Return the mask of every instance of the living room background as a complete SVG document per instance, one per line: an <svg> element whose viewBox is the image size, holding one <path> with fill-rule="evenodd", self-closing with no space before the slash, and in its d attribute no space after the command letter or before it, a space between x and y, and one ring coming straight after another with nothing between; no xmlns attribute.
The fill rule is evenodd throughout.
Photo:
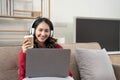
<svg viewBox="0 0 120 80"><path fill-rule="evenodd" d="M75 21L76 17L87 17L104 18L115 18L120 19L120 7L119 5L120 1L118 0L51 0L50 5L51 3L50 10L50 18L54 24L55 30L55 35L53 35L57 38L65 40L65 43L74 43L75 41ZM33 20L29 20L13 19L9 19L5 18L7 19L0 18L0 29L1 29L5 28L4 29L8 28L11 29L15 28L20 29L25 29L32 25ZM4 34L3 36L1 32L0 34L0 37L4 36ZM22 35L21 37L23 37ZM14 45L14 42L13 43Z"/></svg>

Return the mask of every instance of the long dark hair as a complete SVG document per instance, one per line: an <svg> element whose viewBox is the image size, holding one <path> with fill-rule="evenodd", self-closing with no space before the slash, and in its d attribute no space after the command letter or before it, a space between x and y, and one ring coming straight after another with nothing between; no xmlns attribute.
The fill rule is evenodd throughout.
<svg viewBox="0 0 120 80"><path fill-rule="evenodd" d="M40 23L44 21L45 23L49 25L50 31L53 31L54 30L52 22L48 19L47 18L37 17L32 26L32 29L33 27L35 31L34 32L34 48L42 48L42 46L40 44L39 40L36 38L35 33L36 29ZM56 46L57 39L53 38L53 36L49 36L49 37L45 42L45 47L48 48L55 48ZM50 32L50 34L51 34L51 33Z"/></svg>

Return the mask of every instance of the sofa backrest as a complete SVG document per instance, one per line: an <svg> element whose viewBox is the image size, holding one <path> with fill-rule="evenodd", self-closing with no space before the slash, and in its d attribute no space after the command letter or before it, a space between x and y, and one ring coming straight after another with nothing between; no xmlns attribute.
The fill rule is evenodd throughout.
<svg viewBox="0 0 120 80"><path fill-rule="evenodd" d="M18 78L18 55L21 49L21 46L13 46L9 47L0 47L0 80L17 80ZM62 48L71 49L71 56L70 69L72 70L74 79L76 80L80 80L79 73L77 66L76 61L74 56L75 50L77 47L84 48L96 49L100 49L100 47L98 43L76 43L78 44L73 43L71 44L60 44L64 47Z"/></svg>
<svg viewBox="0 0 120 80"><path fill-rule="evenodd" d="M66 44L61 44L61 46L65 49L71 49L71 55L70 68L73 74L73 78L76 80L80 80L80 76L77 64L75 58L75 52L76 48L81 48L94 49L101 49L100 45L96 42L92 42L90 43L78 43L74 44L76 43Z"/></svg>
<svg viewBox="0 0 120 80"><path fill-rule="evenodd" d="M20 51L21 47L22 46L13 46L11 47L0 47L0 80L18 80L18 72L17 74L18 66L17 68L18 62L18 55Z"/></svg>

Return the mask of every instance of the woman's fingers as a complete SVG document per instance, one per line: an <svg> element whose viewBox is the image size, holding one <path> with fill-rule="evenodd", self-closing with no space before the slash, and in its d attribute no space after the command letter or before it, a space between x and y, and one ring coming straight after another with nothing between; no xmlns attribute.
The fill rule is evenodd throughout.
<svg viewBox="0 0 120 80"><path fill-rule="evenodd" d="M31 42L29 40L25 40L22 46L23 53L24 52L26 52L27 48L30 47L31 47Z"/></svg>
<svg viewBox="0 0 120 80"><path fill-rule="evenodd" d="M32 46L31 45L26 45L23 47L27 48Z"/></svg>
<svg viewBox="0 0 120 80"><path fill-rule="evenodd" d="M31 45L31 42L29 41L25 43L23 44L25 45Z"/></svg>
<svg viewBox="0 0 120 80"><path fill-rule="evenodd" d="M25 39L23 43L24 44L30 40L26 39Z"/></svg>

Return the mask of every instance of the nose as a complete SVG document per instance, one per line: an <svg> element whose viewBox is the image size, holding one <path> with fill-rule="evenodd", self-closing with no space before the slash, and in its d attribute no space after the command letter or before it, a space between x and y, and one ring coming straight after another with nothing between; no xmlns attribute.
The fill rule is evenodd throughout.
<svg viewBox="0 0 120 80"><path fill-rule="evenodd" d="M45 31L42 31L41 34L43 37L45 35Z"/></svg>

